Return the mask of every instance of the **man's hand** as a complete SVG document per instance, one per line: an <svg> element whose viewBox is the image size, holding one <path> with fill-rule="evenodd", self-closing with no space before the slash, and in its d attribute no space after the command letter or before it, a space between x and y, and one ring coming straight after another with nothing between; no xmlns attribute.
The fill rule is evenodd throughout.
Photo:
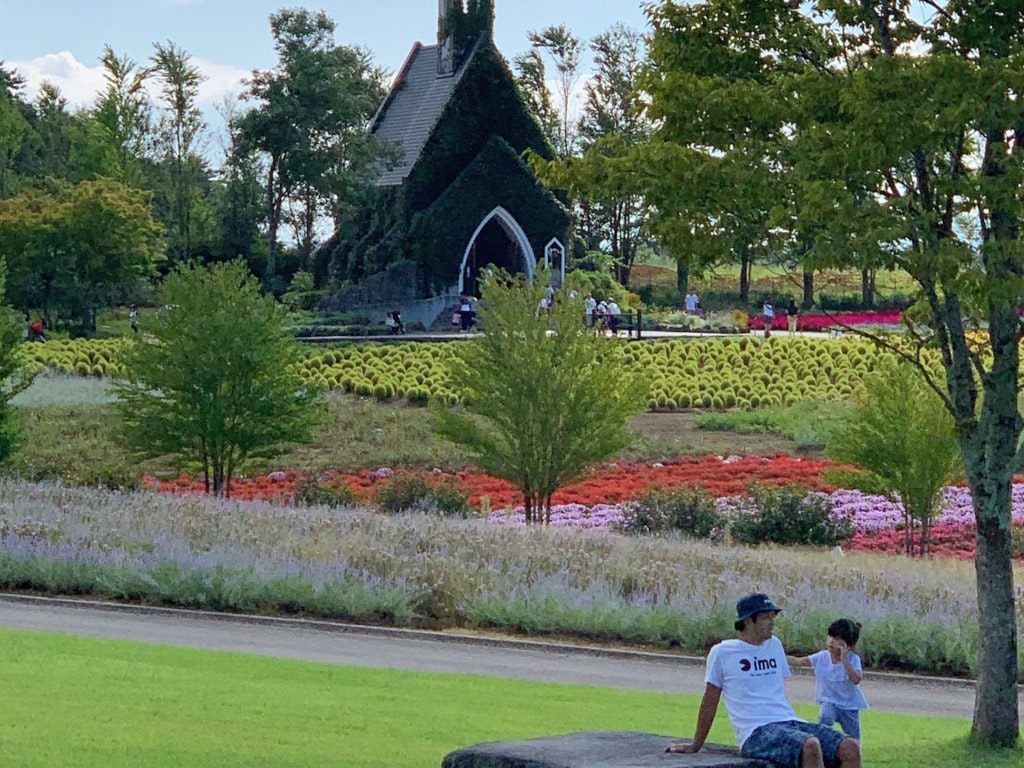
<svg viewBox="0 0 1024 768"><path fill-rule="evenodd" d="M668 753L672 753L693 754L698 752L701 747L693 742L687 742L683 743L678 743L672 744L664 750Z"/></svg>

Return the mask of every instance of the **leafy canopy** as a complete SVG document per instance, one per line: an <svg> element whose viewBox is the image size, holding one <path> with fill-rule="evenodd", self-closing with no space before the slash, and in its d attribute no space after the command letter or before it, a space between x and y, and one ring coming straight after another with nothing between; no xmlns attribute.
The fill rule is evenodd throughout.
<svg viewBox="0 0 1024 768"><path fill-rule="evenodd" d="M466 447L482 470L512 483L523 492L527 521L550 520L551 498L555 491L597 462L616 453L632 441L626 426L630 416L642 409L645 401L640 383L624 367L621 343L585 329L582 299L558 293L549 312L540 308L549 275L540 273L532 285L500 271L485 279L480 310L483 339L463 345L452 367L452 378L466 399L468 413L445 410L435 411L438 433Z"/></svg>
<svg viewBox="0 0 1024 768"><path fill-rule="evenodd" d="M854 482L864 490L880 492L902 502L906 515L905 541L907 554L913 553L913 522L920 524L919 554L927 554L930 523L940 506L944 487L962 468L952 417L940 399L915 368L905 362L895 362L873 373L866 383L864 394L856 406L831 435L827 451L830 457L859 467L867 474Z"/></svg>
<svg viewBox="0 0 1024 768"><path fill-rule="evenodd" d="M127 356L128 378L116 385L125 439L141 456L175 455L183 462L196 462L203 467L208 492L228 497L232 475L247 458L280 454L286 443L309 441L318 398L304 386L295 366L300 353L296 342L284 329L282 311L272 297L261 295L259 285L241 260L204 268L185 264L169 274L162 287L163 308Z"/></svg>

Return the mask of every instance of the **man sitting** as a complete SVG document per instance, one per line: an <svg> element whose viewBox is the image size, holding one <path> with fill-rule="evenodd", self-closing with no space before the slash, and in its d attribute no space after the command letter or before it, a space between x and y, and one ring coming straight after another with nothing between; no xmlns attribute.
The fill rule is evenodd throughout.
<svg viewBox="0 0 1024 768"><path fill-rule="evenodd" d="M727 712L743 756L768 760L788 768L822 768L826 765L837 765L843 768L859 768L861 764L859 742L830 727L800 720L785 696L784 681L791 673L782 644L773 634L774 622L780 610L765 594L755 593L742 598L737 604L736 639L722 641L712 648L707 658L705 679L706 687L700 707L693 742L669 745L668 752L695 753L701 749L714 722L720 698L724 693Z"/></svg>

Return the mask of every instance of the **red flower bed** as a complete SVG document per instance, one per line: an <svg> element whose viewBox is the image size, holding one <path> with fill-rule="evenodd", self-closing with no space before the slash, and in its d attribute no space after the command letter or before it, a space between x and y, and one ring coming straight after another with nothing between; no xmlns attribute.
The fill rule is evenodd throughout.
<svg viewBox="0 0 1024 768"><path fill-rule="evenodd" d="M752 483L771 486L798 485L814 490L833 490L822 479L822 473L837 466L834 462L780 456L769 458L750 456L724 460L716 456L705 456L700 458L679 460L658 465L639 463L608 463L594 470L585 478L558 491L552 499L556 504L577 503L588 505L615 502L635 498L652 488L670 488L684 486L698 486L714 497L741 494ZM231 497L244 500L260 499L284 503L291 499L304 475L293 470L252 477L237 477L231 484ZM522 504L521 494L509 482L469 470L455 474L457 485L474 507L483 506L485 497L491 509ZM331 484L348 483L362 498L372 498L379 486L388 480L385 472L332 473L321 481ZM176 479L153 484L161 491L175 493L203 493L203 479L183 475Z"/></svg>
<svg viewBox="0 0 1024 768"><path fill-rule="evenodd" d="M901 321L901 312L897 310L885 311L818 313L801 313L798 318L797 329L801 331L822 331L836 326L879 325L898 325ZM748 326L752 329L764 329L764 318L760 315L751 315L748 321ZM778 312L773 327L778 330L784 330L786 326L785 312Z"/></svg>
<svg viewBox="0 0 1024 768"><path fill-rule="evenodd" d="M931 529L929 552L932 556L962 559L972 559L975 553L975 529L974 525L952 524L938 524ZM875 552L897 555L905 554L904 530L887 529L870 533L856 533L846 546L849 550ZM918 537L915 531L915 544Z"/></svg>

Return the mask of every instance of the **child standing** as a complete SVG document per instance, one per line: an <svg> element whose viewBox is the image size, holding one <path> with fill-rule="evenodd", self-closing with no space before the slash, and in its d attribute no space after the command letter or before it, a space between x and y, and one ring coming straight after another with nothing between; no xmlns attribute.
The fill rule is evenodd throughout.
<svg viewBox="0 0 1024 768"><path fill-rule="evenodd" d="M861 659L853 650L859 638L861 625L848 618L835 620L828 628L826 649L804 657L787 657L791 666L812 666L815 677L815 700L820 706L820 723L831 726L838 722L843 732L859 741L861 737L860 711L868 708L868 703L859 687L862 677Z"/></svg>

